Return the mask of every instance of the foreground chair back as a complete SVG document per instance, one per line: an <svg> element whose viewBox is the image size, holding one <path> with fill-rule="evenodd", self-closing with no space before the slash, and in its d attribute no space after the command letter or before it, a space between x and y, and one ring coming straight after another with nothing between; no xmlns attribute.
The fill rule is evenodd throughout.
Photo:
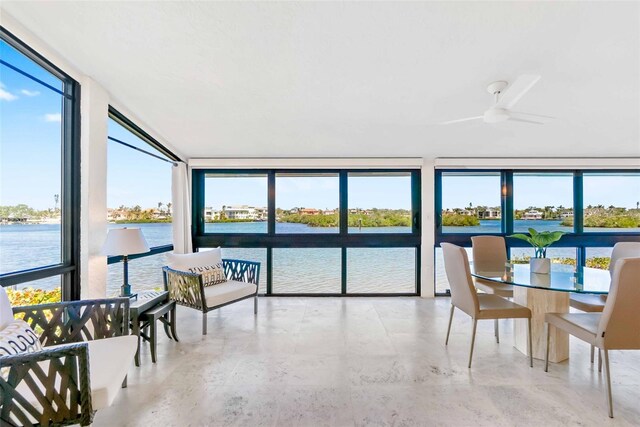
<svg viewBox="0 0 640 427"><path fill-rule="evenodd" d="M448 343L454 311L456 307L472 317L473 321L472 337L470 350L468 367L471 367L477 324L478 320L485 319L528 318L530 367L533 365L531 346L531 311L527 308L511 302L496 295L486 294L478 294L474 286L471 274L467 255L465 249L449 243L442 243L446 273L449 281L451 292L451 309L445 345Z"/></svg>
<svg viewBox="0 0 640 427"><path fill-rule="evenodd" d="M506 244L504 238L500 236L471 236L473 262L475 271L499 272L504 270L507 260L507 253ZM476 278L475 283L476 288L486 293L496 295L507 298L513 298L513 286L501 283L493 282ZM499 322L495 319L494 326L494 333L497 341L499 344Z"/></svg>
<svg viewBox="0 0 640 427"><path fill-rule="evenodd" d="M608 350L640 350L640 301L640 287L637 282L640 275L640 258L624 258L617 261L608 297L602 313L549 313L544 316L547 323L547 355L544 369L548 372L549 330L551 326L561 329L601 349L604 355L607 401L610 417L613 417L613 407L611 387L611 377Z"/></svg>
<svg viewBox="0 0 640 427"><path fill-rule="evenodd" d="M574 294L570 296L570 306L578 310L591 313L596 312L602 312L605 306L607 295ZM618 260L622 258L640 257L640 242L619 242L614 245L611 256L609 266L610 275L613 276L616 266ZM594 347L591 345L591 363L594 363Z"/></svg>
<svg viewBox="0 0 640 427"><path fill-rule="evenodd" d="M109 299L75 301L13 308L13 315L27 322L44 348L34 352L0 357L0 365L3 371L0 377L0 426L90 424L95 411L108 406L112 403L120 388L126 386L126 377L137 347L137 337L129 335L129 298L113 298Z"/></svg>
<svg viewBox="0 0 640 427"><path fill-rule="evenodd" d="M619 242L614 245L612 252L609 267L609 271L611 276L613 277L615 271L616 265L618 260L622 258L635 258L640 257L640 242Z"/></svg>

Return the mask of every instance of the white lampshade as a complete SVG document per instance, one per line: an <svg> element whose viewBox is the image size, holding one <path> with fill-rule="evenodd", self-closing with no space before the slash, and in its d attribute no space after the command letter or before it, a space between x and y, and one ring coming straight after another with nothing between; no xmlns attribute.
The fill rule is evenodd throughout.
<svg viewBox="0 0 640 427"><path fill-rule="evenodd" d="M110 229L102 249L102 254L108 256L123 255L128 255L149 252L149 247L142 233L140 228L118 228L116 229Z"/></svg>

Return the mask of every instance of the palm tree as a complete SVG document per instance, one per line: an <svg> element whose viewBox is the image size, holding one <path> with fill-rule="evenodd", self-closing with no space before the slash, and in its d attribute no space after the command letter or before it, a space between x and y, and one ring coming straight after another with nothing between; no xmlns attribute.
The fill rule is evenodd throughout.
<svg viewBox="0 0 640 427"><path fill-rule="evenodd" d="M173 203L169 202L165 205L167 206L167 211L169 215L171 214L171 210L172 204Z"/></svg>
<svg viewBox="0 0 640 427"><path fill-rule="evenodd" d="M158 202L158 211L162 211L163 202L162 204L162 202Z"/></svg>
<svg viewBox="0 0 640 427"><path fill-rule="evenodd" d="M58 210L59 194L54 194L55 208L56 212Z"/></svg>

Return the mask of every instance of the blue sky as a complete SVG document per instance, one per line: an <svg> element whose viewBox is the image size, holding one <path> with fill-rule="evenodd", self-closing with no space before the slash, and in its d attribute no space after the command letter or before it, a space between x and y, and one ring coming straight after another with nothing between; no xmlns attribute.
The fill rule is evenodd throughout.
<svg viewBox="0 0 640 427"><path fill-rule="evenodd" d="M62 96L49 88L22 75L4 65L0 65L0 205L26 204L38 209L54 208L54 194L61 194L60 152ZM113 142L108 142L108 207L139 205L144 208L157 207L159 202L165 204L171 201L171 165ZM349 207L364 208L410 209L410 178L406 176L349 176ZM336 208L338 204L338 177L325 175L312 177L280 176L276 182L276 204L278 208L288 209L294 207ZM516 210L530 206L561 205L569 208L572 204L572 178L568 175L546 176L514 176L514 203ZM500 189L499 176L443 176L443 208L449 208L483 205L500 206ZM267 206L267 185L265 176L236 178L207 178L205 204L219 209L223 205ZM595 176L584 175L584 205L612 205L633 208L640 199L640 175ZM56 88L61 88L60 81L0 40L0 58ZM155 150L113 121L109 120L109 135L149 151Z"/></svg>
<svg viewBox="0 0 640 427"><path fill-rule="evenodd" d="M308 177L280 175L276 177L276 208L288 209L296 207L331 209L339 208L339 189L338 176L334 174ZM357 208L411 209L411 197L410 176L350 176L348 181L349 189L349 207ZM266 175L257 176L229 177L222 175L207 177L205 187L205 206L219 209L224 205L247 205L261 207L267 207L267 180Z"/></svg>

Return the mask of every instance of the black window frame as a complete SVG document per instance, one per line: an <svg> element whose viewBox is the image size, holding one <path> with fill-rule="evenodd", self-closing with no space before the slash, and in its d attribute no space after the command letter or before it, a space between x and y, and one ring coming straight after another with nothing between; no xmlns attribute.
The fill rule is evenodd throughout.
<svg viewBox="0 0 640 427"><path fill-rule="evenodd" d="M540 168L532 169L459 169L435 168L435 192L434 209L435 213L434 266L436 265L436 251L444 241L464 247L471 247L471 237L478 235L495 235L505 237L508 252L515 247L530 247L526 242L506 237L514 233L513 176L521 173L542 174L573 174L573 232L567 234L558 242L554 243L553 247L567 247L576 248L576 264L584 266L586 262L586 249L590 247L612 247L616 242L640 241L640 232L605 232L591 231L585 232L583 221L584 211L583 196L584 192L583 179L584 175L593 174L618 174L623 173L640 174L640 169L544 169ZM442 233L442 176L446 173L459 173L463 174L488 173L500 173L502 190L501 199L501 233ZM436 270L434 267L434 296L450 296L449 292L437 292L435 278Z"/></svg>
<svg viewBox="0 0 640 427"><path fill-rule="evenodd" d="M218 169L192 169L192 227L193 249L222 247L233 248L263 248L267 250L266 280L267 280L265 296L419 296L421 291L421 229L420 225L421 205L421 170L413 168L395 169L341 169L333 168L311 169L298 168L294 169ZM409 173L411 178L411 202L412 224L411 233L348 233L348 173ZM275 226L276 209L275 202L276 174L298 174L302 175L335 174L339 175L339 233L302 234L290 233L276 233ZM205 178L207 174L251 175L267 175L268 205L267 233L206 233L204 216L205 200ZM273 252L274 248L341 248L341 293L272 293L273 273ZM392 248L394 247L415 248L415 292L407 293L347 293L347 248Z"/></svg>
<svg viewBox="0 0 640 427"><path fill-rule="evenodd" d="M174 162L174 168L177 162L184 162L181 158L167 148L136 124L115 108L110 105L108 111L108 116L134 135L146 143L151 147L161 153L170 160ZM132 260L157 255L163 253L172 251L174 248L173 244L168 244L151 247L149 252L139 254L129 255L127 259ZM123 256L120 255L116 256L107 256L107 265L119 263L123 260ZM142 151L151 156L158 157L153 154ZM143 151L134 147L132 149Z"/></svg>
<svg viewBox="0 0 640 427"><path fill-rule="evenodd" d="M61 297L63 301L79 300L81 295L80 266L80 207L81 191L80 181L81 177L80 162L80 102L81 88L79 83L13 34L4 27L0 26L0 38L5 42L60 80L62 84L61 94L63 98L62 113L63 120L62 127L61 150L62 150L61 175L61 251L62 259L60 263L7 273L0 275L0 286L11 286L55 276L61 276ZM3 64L38 82L42 83L37 79L1 60Z"/></svg>

